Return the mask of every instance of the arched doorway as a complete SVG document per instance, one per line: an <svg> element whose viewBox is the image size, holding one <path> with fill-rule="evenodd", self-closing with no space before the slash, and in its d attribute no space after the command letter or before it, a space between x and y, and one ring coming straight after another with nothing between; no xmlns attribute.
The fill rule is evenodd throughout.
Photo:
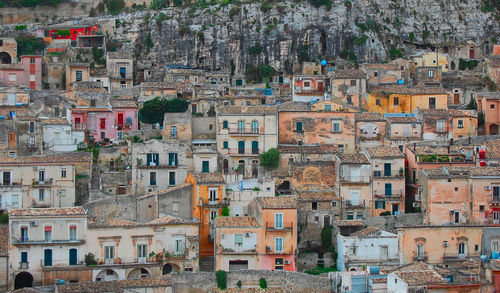
<svg viewBox="0 0 500 293"><path fill-rule="evenodd" d="M246 175L245 174L245 161L243 160L239 160L238 165L239 165L238 167L240 171L239 170L240 174Z"/></svg>
<svg viewBox="0 0 500 293"><path fill-rule="evenodd" d="M96 281L114 281L119 279L118 275L114 270L110 269L106 269L98 273L96 277Z"/></svg>
<svg viewBox="0 0 500 293"><path fill-rule="evenodd" d="M498 133L498 125L494 124L491 124L489 128L489 134L492 135L497 135Z"/></svg>
<svg viewBox="0 0 500 293"><path fill-rule="evenodd" d="M137 279L146 278L150 277L150 274L148 270L144 268L135 268L137 269L133 269L128 275L127 279Z"/></svg>
<svg viewBox="0 0 500 293"><path fill-rule="evenodd" d="M12 60L11 55L5 52L0 52L0 64L12 64Z"/></svg>
<svg viewBox="0 0 500 293"><path fill-rule="evenodd" d="M26 287L32 287L33 283L33 277L30 273L26 272L20 272L20 273L16 275L15 279L14 288L15 290L20 289Z"/></svg>
<svg viewBox="0 0 500 293"><path fill-rule="evenodd" d="M165 275L174 272L179 272L181 268L174 264L173 264L168 263L164 265L162 269L162 274Z"/></svg>

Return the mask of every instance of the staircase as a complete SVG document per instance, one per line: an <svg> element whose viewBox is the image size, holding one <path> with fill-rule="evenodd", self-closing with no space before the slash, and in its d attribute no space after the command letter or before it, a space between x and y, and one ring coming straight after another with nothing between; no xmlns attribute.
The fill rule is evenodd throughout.
<svg viewBox="0 0 500 293"><path fill-rule="evenodd" d="M199 265L200 271L211 272L215 271L214 270L215 264L215 260L213 256L211 256L209 257L200 258L199 261Z"/></svg>

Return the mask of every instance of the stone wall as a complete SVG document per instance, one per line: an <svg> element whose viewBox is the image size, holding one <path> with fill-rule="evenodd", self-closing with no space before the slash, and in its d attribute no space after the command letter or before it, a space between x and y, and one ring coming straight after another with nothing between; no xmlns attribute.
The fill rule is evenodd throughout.
<svg viewBox="0 0 500 293"><path fill-rule="evenodd" d="M104 220L116 217L122 219L136 221L138 217L137 212L137 206L136 195L118 195L111 198L107 198L90 202L82 206L86 209L88 209L89 221L93 221L98 223Z"/></svg>
<svg viewBox="0 0 500 293"><path fill-rule="evenodd" d="M399 226L414 225L423 223L422 213L412 213L410 214L406 214L395 216L391 216L375 217L367 218L363 221L366 226L373 226L392 233L395 233L395 229Z"/></svg>
<svg viewBox="0 0 500 293"><path fill-rule="evenodd" d="M301 273L282 271L265 271L247 270L249 271L227 272L227 288L236 287L238 281L241 281L243 287L259 287L259 282L260 278L266 279L268 287L277 287L286 288L287 292L294 292L307 293L316 292L320 293L325 292L331 292L331 282L328 277L316 276ZM201 272L196 274L188 273L182 273L171 275L175 293L202 292L207 292L216 287L216 282L215 273L207 273Z"/></svg>
<svg viewBox="0 0 500 293"><path fill-rule="evenodd" d="M145 141L150 139L153 137L158 137L162 135L162 133L160 129L142 129L140 130L133 130L129 132L128 133L128 137L132 138L135 136L136 136ZM142 123L141 126L142 128Z"/></svg>
<svg viewBox="0 0 500 293"><path fill-rule="evenodd" d="M319 257L318 253L314 252L303 252L298 254L296 262L297 267L297 271L301 271L318 267L318 261ZM323 254L323 263L324 267L328 267L335 266L336 264L336 259L334 259L332 253L327 253Z"/></svg>

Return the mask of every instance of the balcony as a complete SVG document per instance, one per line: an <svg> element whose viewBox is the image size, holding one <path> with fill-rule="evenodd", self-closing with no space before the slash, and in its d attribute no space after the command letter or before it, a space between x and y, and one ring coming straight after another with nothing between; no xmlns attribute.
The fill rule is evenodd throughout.
<svg viewBox="0 0 500 293"><path fill-rule="evenodd" d="M79 123L76 123L72 124L72 130L75 131L85 131L86 129L86 124Z"/></svg>
<svg viewBox="0 0 500 293"><path fill-rule="evenodd" d="M19 269L28 269L29 267L29 262L20 262Z"/></svg>
<svg viewBox="0 0 500 293"><path fill-rule="evenodd" d="M400 200L403 196L405 191L403 190L392 190L390 194L385 194L387 193L383 190L378 190L380 191L374 191L374 197L375 199L388 200Z"/></svg>
<svg viewBox="0 0 500 293"><path fill-rule="evenodd" d="M125 130L130 130L132 125L132 123L115 123L115 127L118 131Z"/></svg>
<svg viewBox="0 0 500 293"><path fill-rule="evenodd" d="M404 172L400 174L400 170L391 170L387 172L388 171L380 170L376 170L378 171L374 171L373 174L374 179L384 179L391 178L400 179L404 179Z"/></svg>
<svg viewBox="0 0 500 293"><path fill-rule="evenodd" d="M39 240L34 240L27 237L23 237L19 238L13 238L12 243L14 245L67 245L82 244L86 241L82 239L78 240L71 240L67 239L63 240L53 240L48 242L43 239Z"/></svg>
<svg viewBox="0 0 500 293"><path fill-rule="evenodd" d="M221 252L221 254L226 255L257 255L257 251L256 247L255 247L251 249L244 249L240 246L237 246L233 248L226 248L222 247Z"/></svg>
<svg viewBox="0 0 500 293"><path fill-rule="evenodd" d="M463 260L469 257L479 257L480 255L476 253L477 254L469 254L469 255L454 253L443 253L443 261L448 260Z"/></svg>
<svg viewBox="0 0 500 293"><path fill-rule="evenodd" d="M229 128L228 131L229 134L233 136L258 136L259 134L259 128Z"/></svg>
<svg viewBox="0 0 500 293"><path fill-rule="evenodd" d="M425 253L418 255L414 255L413 257L413 261L427 261L428 259L428 254L426 253Z"/></svg>
<svg viewBox="0 0 500 293"><path fill-rule="evenodd" d="M231 156L258 156L259 154L259 148L229 148L227 149L222 149L222 153Z"/></svg>
<svg viewBox="0 0 500 293"><path fill-rule="evenodd" d="M371 176L341 176L341 182L344 183L362 183L360 184L370 183Z"/></svg>
<svg viewBox="0 0 500 293"><path fill-rule="evenodd" d="M500 205L500 196L493 196L493 198L492 199L488 201L490 205Z"/></svg>
<svg viewBox="0 0 500 293"><path fill-rule="evenodd" d="M365 202L363 201L354 202L350 200L345 200L344 202L344 206L348 208L364 208L365 206Z"/></svg>
<svg viewBox="0 0 500 293"><path fill-rule="evenodd" d="M287 250L286 247L283 247L282 251L275 251L275 248L271 246L266 246L266 254L276 254L280 255L287 254L294 254L294 249L292 244Z"/></svg>
<svg viewBox="0 0 500 293"><path fill-rule="evenodd" d="M32 185L35 186L41 187L45 186L49 186L53 184L53 179L51 178L46 178L46 179L42 181L34 179L32 181Z"/></svg>
<svg viewBox="0 0 500 293"><path fill-rule="evenodd" d="M140 169L160 169L173 168L177 168L180 166L177 164L159 164L161 163L156 164L155 162L150 162L146 164L141 164L137 166Z"/></svg>
<svg viewBox="0 0 500 293"><path fill-rule="evenodd" d="M218 200L220 199L210 200L206 200L200 199L200 205L207 208L223 208L227 206L229 206L229 201L228 199L224 199Z"/></svg>
<svg viewBox="0 0 500 293"><path fill-rule="evenodd" d="M9 182L5 184L4 184L0 182L0 188L12 188L21 187L21 182Z"/></svg>
<svg viewBox="0 0 500 293"><path fill-rule="evenodd" d="M266 222L266 231L272 232L273 231L293 231L293 222L285 223L284 222L282 227L275 227L274 225L270 225L270 224Z"/></svg>

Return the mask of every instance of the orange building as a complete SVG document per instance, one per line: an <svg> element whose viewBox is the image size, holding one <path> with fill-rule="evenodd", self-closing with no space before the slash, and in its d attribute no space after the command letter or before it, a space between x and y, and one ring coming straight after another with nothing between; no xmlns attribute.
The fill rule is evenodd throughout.
<svg viewBox="0 0 500 293"><path fill-rule="evenodd" d="M189 173L185 182L193 185L193 217L199 218L200 224L200 229L199 234L200 238L200 258L213 257L214 255L214 244L213 242L215 235L214 221L216 217L221 215L222 209L230 204L225 197L224 184L224 178L222 174L212 173L206 173L194 174Z"/></svg>
<svg viewBox="0 0 500 293"><path fill-rule="evenodd" d="M487 135L495 135L499 134L500 118L500 92L494 92L492 93L485 93L477 94L476 98L478 110L478 112L482 112L484 115L484 129L483 133Z"/></svg>

